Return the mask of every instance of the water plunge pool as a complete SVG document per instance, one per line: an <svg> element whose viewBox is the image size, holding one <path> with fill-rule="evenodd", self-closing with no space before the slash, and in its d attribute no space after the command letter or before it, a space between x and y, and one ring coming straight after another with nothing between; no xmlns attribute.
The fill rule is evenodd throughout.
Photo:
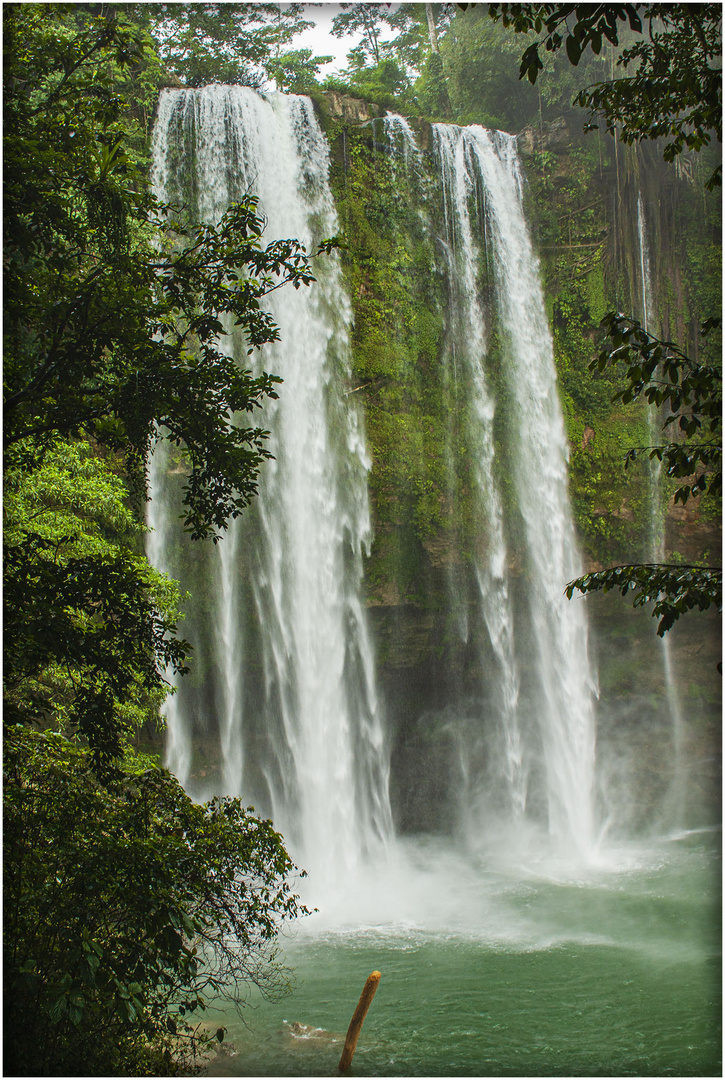
<svg viewBox="0 0 725 1080"><path fill-rule="evenodd" d="M382 972L382 981L363 1028L350 1076L721 1076L720 861L720 832L706 829L665 839L612 846L587 870L549 859L490 858L479 865L435 841L401 844L387 869L371 870L364 880L331 890L323 911L299 923L283 943L284 958L295 971L296 989L281 1002L271 1004L252 997L243 1022L235 1015L220 1015L235 1053L218 1055L208 1071L216 1076L334 1076L349 1021L367 975L376 968Z"/></svg>

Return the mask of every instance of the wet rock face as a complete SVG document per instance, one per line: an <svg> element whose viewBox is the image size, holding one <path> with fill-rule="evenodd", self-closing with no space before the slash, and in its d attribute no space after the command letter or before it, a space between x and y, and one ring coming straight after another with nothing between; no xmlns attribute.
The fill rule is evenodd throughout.
<svg viewBox="0 0 725 1080"><path fill-rule="evenodd" d="M349 96L336 91L328 91L323 94L328 112L333 118L356 124L363 124L382 114L379 106Z"/></svg>
<svg viewBox="0 0 725 1080"><path fill-rule="evenodd" d="M526 127L518 134L517 145L519 152L522 156L528 156L541 151L564 152L572 149L572 133L565 119L561 117L537 126L531 125Z"/></svg>
<svg viewBox="0 0 725 1080"><path fill-rule="evenodd" d="M710 520L703 514L697 499L690 499L684 506L671 501L667 509L665 521L665 548L669 557L676 551L686 562L706 561L705 556L712 562L716 562L722 545L722 531L720 521L716 519Z"/></svg>

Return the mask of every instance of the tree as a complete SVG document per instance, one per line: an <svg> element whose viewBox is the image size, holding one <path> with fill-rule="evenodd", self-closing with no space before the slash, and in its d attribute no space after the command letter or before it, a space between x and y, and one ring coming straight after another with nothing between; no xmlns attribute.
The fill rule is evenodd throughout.
<svg viewBox="0 0 725 1080"><path fill-rule="evenodd" d="M299 49L283 52L279 59L271 60L267 63L268 73L274 78L278 88L285 93L308 93L319 86L317 79L320 68L332 60L333 56L314 56L311 49Z"/></svg>
<svg viewBox="0 0 725 1080"><path fill-rule="evenodd" d="M133 17L146 27L154 40L167 71L186 86L197 87L212 83L242 84L258 88L262 86L269 71L269 64L279 62L282 47L289 44L296 34L314 25L303 18L303 4L242 3L200 4L169 3L133 5Z"/></svg>
<svg viewBox="0 0 725 1080"><path fill-rule="evenodd" d="M449 23L451 16L446 5L407 4L398 6L394 11L387 4L342 4L343 11L333 20L333 34L339 37L361 33L361 40L348 54L349 67L346 73L351 91L386 107L417 108L422 104L430 115L450 116L450 106L436 34ZM425 73L416 88L420 95L420 103L416 104L411 92L411 77L415 71ZM380 39L383 28L395 31L395 37L389 40Z"/></svg>
<svg viewBox="0 0 725 1080"><path fill-rule="evenodd" d="M352 3L340 4L342 11L333 18L331 33L339 38L359 33L363 35L360 44L355 51L359 54L359 60L362 64L368 59L379 65L382 58L380 36L380 24L383 17L382 4Z"/></svg>
<svg viewBox="0 0 725 1080"><path fill-rule="evenodd" d="M139 554L141 529L127 509L128 493L121 471L143 492L146 453L159 437L175 442L190 463L185 499L186 526L193 537L217 537L255 494L257 468L267 455L264 430L243 421L275 392L276 378L240 370L220 347L225 323L241 328L251 351L277 338L277 329L261 304L266 293L288 282L297 287L312 280L308 254L293 240L263 246L263 224L253 198L237 203L219 223L186 226L173 208L157 205L143 176L143 128L150 83L162 73L148 36L121 6L100 9L68 4L5 7L5 503L4 507L5 699L6 1069L39 1075L78 1072L78 1063L98 1074L169 1072L184 1037L183 1016L215 992L233 996L249 980L271 989L278 983L272 945L280 920L301 913L287 880L293 869L276 832L233 802L193 806L171 776L129 755L129 728L159 711L166 665L183 671L188 649L176 635L175 588ZM134 72L144 76L136 99Z"/></svg>
<svg viewBox="0 0 725 1080"><path fill-rule="evenodd" d="M272 826L231 798L194 805L174 777L147 761L129 760L112 784L100 784L89 753L58 735L13 728L6 737L4 755L4 907L5 1073L12 1075L175 1075L180 1055L190 1057L209 1040L190 1019L218 996L240 1008L251 984L270 997L285 990L290 975L276 960L274 940L281 923L305 913L288 883L294 868Z"/></svg>
<svg viewBox="0 0 725 1080"><path fill-rule="evenodd" d="M146 528L138 524L127 505L128 489L85 441L65 441L48 448L39 464L29 472L20 468L6 468L3 505L5 557L4 611L5 649L4 722L60 727L68 735L78 735L94 748L96 764L106 770L121 753L124 742L139 725L156 720L167 689L162 673L162 662L183 673L189 646L176 636L178 587L151 567L138 551Z"/></svg>
<svg viewBox="0 0 725 1080"><path fill-rule="evenodd" d="M468 5L465 12L458 11L440 41L454 117L459 124L478 123L511 131L519 131L525 126L569 116L574 124L579 113L571 103L582 89L606 76L610 58L587 51L576 68L570 65L564 49L546 55L546 63L534 84L519 75L522 44L512 25L489 17L488 4Z"/></svg>
<svg viewBox="0 0 725 1080"><path fill-rule="evenodd" d="M722 131L722 106L721 41L722 9L720 4L625 4L621 5L489 4L489 15L520 32L544 33L540 39L528 46L521 57L520 76L534 83L543 66L540 49L555 53L563 44L570 62L576 66L588 47L598 56L606 39L614 48L620 44L619 21L627 24L635 39L617 56L617 67L633 73L596 84L580 92L575 100L594 116L602 114L608 131L615 132L627 144L645 139L670 138L663 150L664 160L671 161L685 150L699 151L710 143L713 133L720 142ZM711 186L720 183L721 165L707 183Z"/></svg>
<svg viewBox="0 0 725 1080"><path fill-rule="evenodd" d="M451 5L441 4L402 4L394 11L383 8L380 16L391 29L397 32L395 37L389 42L385 42L385 48L407 67L421 73L432 52L439 52L439 35L446 32L451 23L453 12Z"/></svg>
<svg viewBox="0 0 725 1080"><path fill-rule="evenodd" d="M721 494L722 464L722 374L718 368L693 362L671 342L664 342L644 330L637 321L611 312L601 321L609 343L590 366L591 371L624 364L627 386L614 397L624 403L640 399L665 412L664 430L671 433L669 442L661 445L631 448L626 456L625 467L642 453L663 463L667 477L686 481L675 492L673 501L684 504L692 497L707 494L719 499ZM566 593L570 599L576 590L582 592L618 590L624 595L632 594L634 607L652 602L652 615L659 619L658 633L661 637L680 616L696 608L702 611L714 606L722 610L721 568L676 564L651 563L619 566L585 575L567 584ZM703 328L705 335L720 325L720 319L710 319Z"/></svg>
<svg viewBox="0 0 725 1080"><path fill-rule="evenodd" d="M453 20L441 43L449 94L456 122L461 124L480 123L486 126L512 131L520 130L537 112L537 93L529 84L518 79L515 60L520 51L520 44L511 32L489 18L485 6L470 6L464 14L460 14ZM423 75L415 87L420 98L426 101Z"/></svg>
<svg viewBox="0 0 725 1080"><path fill-rule="evenodd" d="M365 63L353 49L348 55L350 62L346 74L349 80L349 88L352 93L357 94L386 108L394 108L408 97L410 90L410 84L405 72L395 60L387 56L374 65Z"/></svg>

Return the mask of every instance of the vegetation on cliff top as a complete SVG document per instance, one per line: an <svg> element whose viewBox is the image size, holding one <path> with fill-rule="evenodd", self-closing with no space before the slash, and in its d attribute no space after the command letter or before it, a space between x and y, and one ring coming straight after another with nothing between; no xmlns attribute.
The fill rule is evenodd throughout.
<svg viewBox="0 0 725 1080"><path fill-rule="evenodd" d="M673 5L664 16L658 5L579 7L568 5L460 5L455 15L437 10L440 34L426 34L426 5L410 5L402 15L392 16L373 5L360 5L339 20L355 18L366 35L350 60L348 89L369 99L407 113L429 105L430 61L442 59L437 75L446 81L447 118L515 129L530 125L538 148L529 158L534 209L544 261L564 404L572 445L572 501L586 552L596 564L631 557L632 548L642 550L647 529L648 476L629 472L613 483L613 468L627 460L627 450L646 441L644 413L622 406L618 373L597 362L598 321L614 305L636 312L642 302L636 237L626 219L634 213L631 193L634 176L646 168L644 156L628 156L621 144L670 135L663 159L677 162L679 176L690 179L679 185L679 216L690 220L686 257L673 263L663 251L684 243L654 223L661 248L657 304L665 332L673 321L699 351L692 327L718 310L716 270L705 281L692 262L693 234L703 237L705 251L719 252L718 211L713 201L697 224L687 208L698 199L697 185L714 186L720 171L708 148L712 138L720 139L720 12L717 5ZM407 60L408 79L395 101L370 91L371 81L384 62ZM599 115L614 138L604 142L599 135L582 140L574 134L578 106ZM699 607L705 595L718 605L718 569L707 568L699 589L693 567L693 603ZM525 49L518 72L537 87L515 80L511 60L522 49L518 33L539 32L540 39ZM717 446L690 484L691 495L702 491L702 472L717 466ZM548 121L558 114L564 118L553 141L554 153L546 148ZM377 31L382 25L399 30L398 37L383 43ZM608 587L608 579L589 574L586 588ZM703 168L692 155L700 150L707 160ZM648 572L638 566L635 575L641 582ZM712 430L710 444L719 444L719 434ZM680 596L669 615L682 609ZM381 293L373 303L386 304Z"/></svg>

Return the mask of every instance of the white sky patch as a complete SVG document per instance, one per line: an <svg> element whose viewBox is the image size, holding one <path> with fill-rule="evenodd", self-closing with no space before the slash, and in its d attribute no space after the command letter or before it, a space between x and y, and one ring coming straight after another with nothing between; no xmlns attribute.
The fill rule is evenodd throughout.
<svg viewBox="0 0 725 1080"><path fill-rule="evenodd" d="M340 3L303 4L305 19L315 22L315 27L296 36L291 43L292 49L311 48L314 55L333 55L333 61L320 69L320 80L329 75L340 73L347 65L346 55L362 38L361 33L339 38L332 36L331 30L333 18L343 10ZM381 30L380 40L389 40L396 35L386 27ZM384 5L394 12L401 4Z"/></svg>

